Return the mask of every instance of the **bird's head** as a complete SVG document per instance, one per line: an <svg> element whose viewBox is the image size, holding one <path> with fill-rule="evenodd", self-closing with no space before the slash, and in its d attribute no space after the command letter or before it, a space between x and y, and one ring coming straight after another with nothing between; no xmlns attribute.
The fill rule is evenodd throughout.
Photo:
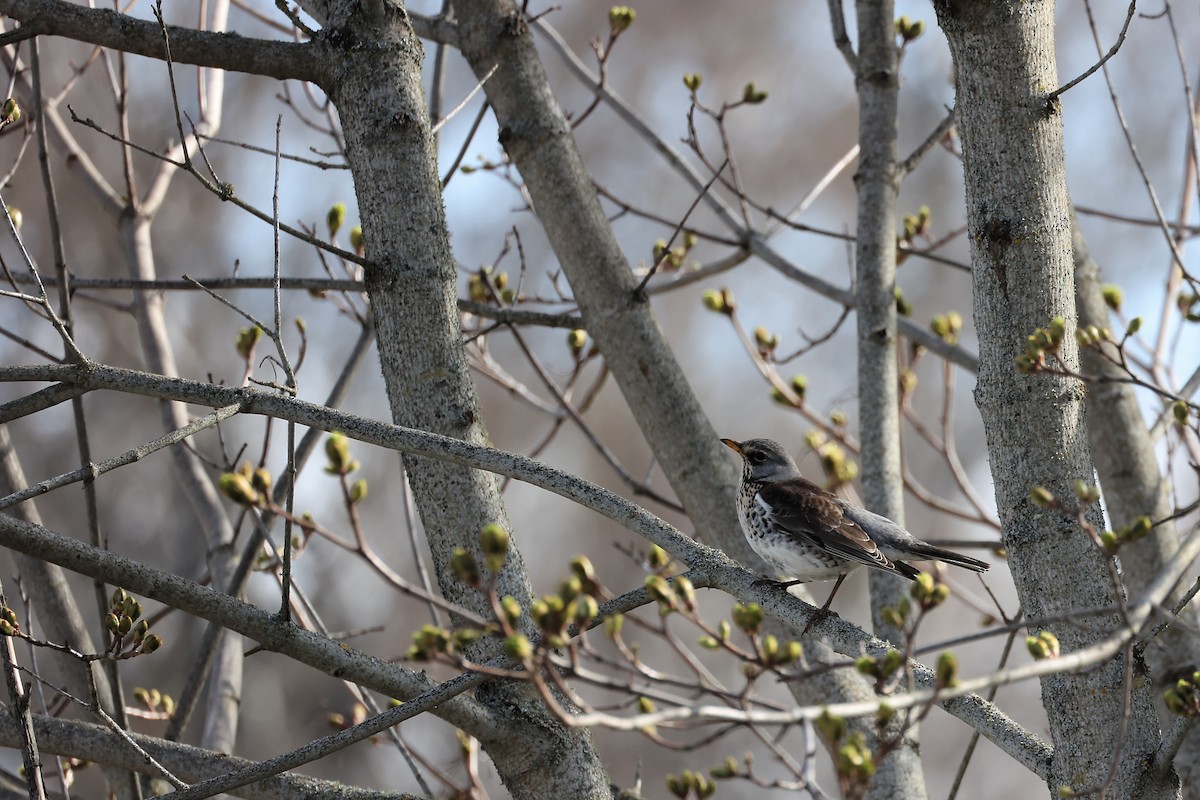
<svg viewBox="0 0 1200 800"><path fill-rule="evenodd" d="M720 440L740 455L744 463L744 479L755 481L780 481L800 476L800 471L791 457L781 444L769 439L753 439L740 442L729 439Z"/></svg>

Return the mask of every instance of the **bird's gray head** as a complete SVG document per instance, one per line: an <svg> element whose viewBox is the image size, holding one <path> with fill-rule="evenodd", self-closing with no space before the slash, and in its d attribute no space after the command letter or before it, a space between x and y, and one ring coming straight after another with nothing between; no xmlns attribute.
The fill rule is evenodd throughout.
<svg viewBox="0 0 1200 800"><path fill-rule="evenodd" d="M753 439L740 442L729 439L720 440L740 455L744 462L744 479L755 481L780 481L801 476L800 471L791 457L781 444L769 439Z"/></svg>

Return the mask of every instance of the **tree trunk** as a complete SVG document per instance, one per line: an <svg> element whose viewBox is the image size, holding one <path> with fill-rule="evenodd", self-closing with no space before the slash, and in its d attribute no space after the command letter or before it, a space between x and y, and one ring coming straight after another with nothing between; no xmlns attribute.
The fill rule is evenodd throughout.
<svg viewBox="0 0 1200 800"><path fill-rule="evenodd" d="M1057 84L1054 44L1054 3L1050 0L936 0L935 8L954 57L957 93L956 116L962 140L968 228L971 245L975 321L980 343L980 367L975 397L985 428L998 508L1010 564L1024 615L1031 619L1113 604L1118 600L1105 556L1068 513L1035 507L1028 498L1031 487L1043 486L1068 503L1073 502L1072 482L1093 478L1083 418L1083 387L1073 379L1016 373L1013 359L1023 351L1027 335L1059 316L1068 322L1061 354L1070 367L1077 365L1069 208L1064 169L1060 107L1046 96ZM1159 740L1152 695L1141 663L1126 664L1123 656L1084 675L1055 674L1042 680L1042 696L1054 745L1050 785L1082 790L1106 785L1110 797L1133 797L1139 788L1140 766L1151 759ZM1116 614L1092 619L1086 628L1063 623L1050 626L1065 653L1102 640L1121 623ZM1173 796L1171 787L1155 787L1150 796ZM1101 526L1098 506L1088 516L1090 523ZM1129 667L1132 680L1127 686L1122 678Z"/></svg>
<svg viewBox="0 0 1200 800"><path fill-rule="evenodd" d="M394 422L483 445L488 441L461 337L461 325L456 303L456 278L421 80L422 48L401 8L386 3L333 2L327 20L330 63L336 65L326 88L339 110L364 228L365 253L374 265L366 274L383 373ZM594 797L609 794L607 774L592 746L589 731L562 727L525 683L490 682L479 690L476 697L506 722L503 734L482 741L512 795L518 798ZM478 554L477 534L489 522L509 527L494 475L431 459L405 456L404 460L444 597L487 617L493 615L483 594L460 581L449 567L451 550L462 545ZM514 546L498 579L497 593L514 597L527 609L533 597L518 548ZM481 658L496 654L498 642L482 638L469 657Z"/></svg>
<svg viewBox="0 0 1200 800"><path fill-rule="evenodd" d="M859 41L856 83L859 106L859 164L855 179L858 195L858 215L856 237L856 287L859 423L860 428L863 500L867 508L903 524L904 520L900 443L895 286L896 262L895 218L899 179L897 159L899 75L892 0L859 0L855 7ZM871 798L924 798L927 794L917 746L918 727L909 728L899 747L880 763L869 788ZM874 633L902 647L904 633L883 620L881 609L894 604L907 590L908 581L896 575L872 570L869 578ZM895 736L904 719L898 716L888 734Z"/></svg>
<svg viewBox="0 0 1200 800"><path fill-rule="evenodd" d="M1159 523L1147 537L1121 548L1120 557L1126 589L1131 600L1138 600L1176 554L1180 543L1167 487L1160 474L1154 446L1133 386L1125 382L1089 383L1086 399L1089 440L1112 529L1124 527L1143 515ZM1191 672L1200 660L1200 641L1190 632L1200 628L1200 610L1191 602L1179 614L1181 624L1168 627L1144 652L1154 685L1159 686ZM1074 214L1072 224L1076 298L1080 325L1108 326L1110 314L1102 293L1100 266L1092 259ZM1200 786L1200 731L1194 725L1175 760L1185 795L1195 797ZM1106 356L1088 347L1080 353L1085 375L1121 379L1127 375L1112 359L1118 354L1115 345L1104 343ZM1179 586L1167 599L1171 608L1183 597L1187 587Z"/></svg>

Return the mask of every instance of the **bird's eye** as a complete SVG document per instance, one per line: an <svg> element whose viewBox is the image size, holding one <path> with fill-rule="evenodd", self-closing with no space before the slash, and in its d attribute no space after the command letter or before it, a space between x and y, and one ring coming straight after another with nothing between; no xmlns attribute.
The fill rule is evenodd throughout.
<svg viewBox="0 0 1200 800"><path fill-rule="evenodd" d="M754 464L761 464L765 462L766 456L764 453L755 451L748 454L747 457L750 462Z"/></svg>

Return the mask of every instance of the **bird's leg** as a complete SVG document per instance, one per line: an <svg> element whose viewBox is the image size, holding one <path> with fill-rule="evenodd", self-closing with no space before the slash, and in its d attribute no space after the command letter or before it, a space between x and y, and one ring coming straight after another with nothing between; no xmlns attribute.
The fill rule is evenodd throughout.
<svg viewBox="0 0 1200 800"><path fill-rule="evenodd" d="M803 637L814 623L828 614L833 599L846 576L846 573L839 575L827 599L821 608L809 618L809 620L801 631L800 636Z"/></svg>

